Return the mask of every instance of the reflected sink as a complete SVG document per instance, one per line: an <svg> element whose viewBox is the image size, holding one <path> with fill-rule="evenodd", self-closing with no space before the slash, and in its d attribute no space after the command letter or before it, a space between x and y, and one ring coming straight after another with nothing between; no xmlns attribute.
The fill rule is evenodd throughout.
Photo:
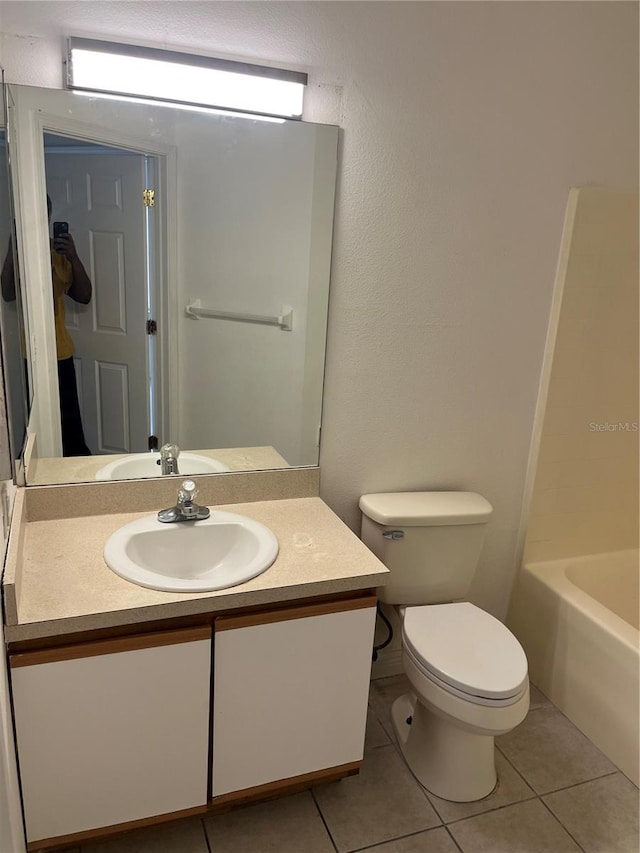
<svg viewBox="0 0 640 853"><path fill-rule="evenodd" d="M149 452L145 453L132 454L107 464L98 471L95 476L95 480L130 479L156 477L161 476L160 452ZM202 474L230 472L229 467L216 459L186 451L181 451L178 458L179 475L184 476Z"/></svg>
<svg viewBox="0 0 640 853"><path fill-rule="evenodd" d="M160 523L155 516L145 517L122 527L107 540L103 554L108 567L122 578L144 587L171 592L202 592L223 589L240 584L260 574L272 565L277 556L279 548L275 535L261 523L241 515L213 510L208 519L190 522Z"/></svg>

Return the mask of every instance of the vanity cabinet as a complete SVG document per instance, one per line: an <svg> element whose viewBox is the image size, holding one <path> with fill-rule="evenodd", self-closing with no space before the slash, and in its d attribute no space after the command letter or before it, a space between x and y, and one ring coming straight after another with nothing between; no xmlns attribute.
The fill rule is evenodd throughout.
<svg viewBox="0 0 640 853"><path fill-rule="evenodd" d="M291 791L357 772L363 756L376 602L370 590L319 599L258 607L235 614L201 616L209 624L185 627L185 621L165 622L159 631L148 625L147 633L126 635L24 651L9 651L18 756L29 852L74 844L124 830L208 811L225 810L235 803Z"/></svg>
<svg viewBox="0 0 640 853"><path fill-rule="evenodd" d="M263 794L282 785L271 784L309 775L320 782L324 771L356 772L363 754L375 615L375 596L269 610L240 616L219 617L215 620L213 744L213 803Z"/></svg>
<svg viewBox="0 0 640 853"><path fill-rule="evenodd" d="M56 839L92 830L178 812L194 813L207 807L210 702L211 628L207 626L123 637L10 655L11 674L18 755L29 849L41 849L43 839Z"/></svg>

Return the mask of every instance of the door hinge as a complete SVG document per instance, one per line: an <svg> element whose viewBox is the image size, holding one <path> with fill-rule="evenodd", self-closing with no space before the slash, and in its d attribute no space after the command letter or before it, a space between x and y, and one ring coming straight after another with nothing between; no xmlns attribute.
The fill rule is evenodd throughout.
<svg viewBox="0 0 640 853"><path fill-rule="evenodd" d="M143 203L145 207L153 207L155 204L155 190L149 188L143 189Z"/></svg>
<svg viewBox="0 0 640 853"><path fill-rule="evenodd" d="M146 335L155 335L157 332L157 323L154 319L150 319L146 321Z"/></svg>

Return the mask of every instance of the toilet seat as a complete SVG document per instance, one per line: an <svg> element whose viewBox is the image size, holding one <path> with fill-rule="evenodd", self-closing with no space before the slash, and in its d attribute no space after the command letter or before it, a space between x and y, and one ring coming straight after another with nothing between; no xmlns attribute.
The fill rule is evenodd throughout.
<svg viewBox="0 0 640 853"><path fill-rule="evenodd" d="M476 703L492 705L510 704L518 699L527 688L528 681L526 656L517 639L499 620L471 604L463 602L438 605L411 606L404 609L402 634L405 651L424 675L457 695Z"/></svg>

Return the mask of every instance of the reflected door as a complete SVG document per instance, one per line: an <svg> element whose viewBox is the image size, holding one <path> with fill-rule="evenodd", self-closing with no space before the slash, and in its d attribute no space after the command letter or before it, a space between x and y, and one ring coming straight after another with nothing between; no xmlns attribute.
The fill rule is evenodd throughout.
<svg viewBox="0 0 640 853"><path fill-rule="evenodd" d="M69 152L45 153L47 189L53 203L52 220L67 220L78 251L93 284L93 298L86 307L67 299L66 311L67 325L76 348L74 359L86 441L93 453L124 453L148 450L150 413L146 326L147 312L145 209L143 199L145 157L131 153L81 153L76 149Z"/></svg>

